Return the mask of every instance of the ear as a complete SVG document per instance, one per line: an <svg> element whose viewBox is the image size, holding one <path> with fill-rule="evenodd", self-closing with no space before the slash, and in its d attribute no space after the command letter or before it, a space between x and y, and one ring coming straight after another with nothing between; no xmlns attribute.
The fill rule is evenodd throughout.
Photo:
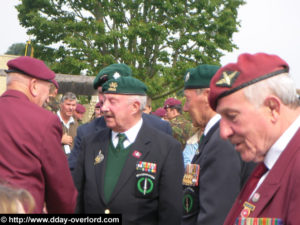
<svg viewBox="0 0 300 225"><path fill-rule="evenodd" d="M276 122L278 119L280 115L280 112L281 102L277 97L273 96L268 96L264 101L264 105L267 109L271 116L271 120L272 122Z"/></svg>
<svg viewBox="0 0 300 225"><path fill-rule="evenodd" d="M135 100L132 104L132 108L134 113L136 113L140 111L140 102L136 101Z"/></svg>
<svg viewBox="0 0 300 225"><path fill-rule="evenodd" d="M39 94L38 80L34 78L30 80L29 85L29 90L32 96L35 97Z"/></svg>

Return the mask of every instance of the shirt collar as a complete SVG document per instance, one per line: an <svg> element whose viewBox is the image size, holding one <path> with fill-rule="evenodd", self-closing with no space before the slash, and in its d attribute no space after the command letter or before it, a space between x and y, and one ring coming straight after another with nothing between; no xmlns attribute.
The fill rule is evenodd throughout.
<svg viewBox="0 0 300 225"><path fill-rule="evenodd" d="M221 119L221 116L218 114L215 115L210 119L205 128L203 134L206 135L207 135L207 134L212 127Z"/></svg>
<svg viewBox="0 0 300 225"><path fill-rule="evenodd" d="M142 117L134 126L127 130L128 131L123 132L126 136L127 138L124 144L125 146L129 146L130 144L134 143L137 136L141 128L143 121ZM112 131L112 142L117 144L118 140L117 134L118 136L119 132Z"/></svg>
<svg viewBox="0 0 300 225"><path fill-rule="evenodd" d="M300 126L300 116L297 117L297 118L288 128L273 145L267 153L265 158L264 161L265 164L269 170L272 169L272 168L278 159L281 154L284 150L295 134L299 128Z"/></svg>
<svg viewBox="0 0 300 225"><path fill-rule="evenodd" d="M71 123L74 123L74 117L73 119L72 115L67 123L64 122L61 116L60 111L61 110L57 111L57 114L60 120L64 125L65 127L69 128Z"/></svg>

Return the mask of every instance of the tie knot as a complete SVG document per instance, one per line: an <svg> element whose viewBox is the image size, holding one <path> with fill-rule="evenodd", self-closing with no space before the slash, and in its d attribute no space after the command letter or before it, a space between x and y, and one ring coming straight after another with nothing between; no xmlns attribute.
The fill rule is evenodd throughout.
<svg viewBox="0 0 300 225"><path fill-rule="evenodd" d="M120 143L124 144L123 143L126 139L126 135L124 133L120 133L117 135L119 139L118 143L119 143L122 144Z"/></svg>
<svg viewBox="0 0 300 225"><path fill-rule="evenodd" d="M261 163L256 167L258 167L255 174L255 177L260 178L268 171L268 169L263 162Z"/></svg>

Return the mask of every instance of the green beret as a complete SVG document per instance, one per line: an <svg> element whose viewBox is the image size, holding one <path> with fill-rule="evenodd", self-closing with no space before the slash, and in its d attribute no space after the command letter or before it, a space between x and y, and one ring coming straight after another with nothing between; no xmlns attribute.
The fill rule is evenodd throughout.
<svg viewBox="0 0 300 225"><path fill-rule="evenodd" d="M104 68L99 72L94 80L93 85L96 90L99 86L101 86L107 81L110 79L115 78L115 79L119 77L120 76L130 76L132 75L132 71L130 67L128 65L124 64L112 64Z"/></svg>
<svg viewBox="0 0 300 225"><path fill-rule="evenodd" d="M105 93L116 94L138 95L146 95L147 89L146 85L144 83L137 79L130 76L122 76L116 79L111 79L104 83L102 87L102 91Z"/></svg>
<svg viewBox="0 0 300 225"><path fill-rule="evenodd" d="M214 75L220 67L215 65L210 65L204 64L191 69L187 70L184 80L184 89L193 89L204 88L208 88L210 84L210 81Z"/></svg>

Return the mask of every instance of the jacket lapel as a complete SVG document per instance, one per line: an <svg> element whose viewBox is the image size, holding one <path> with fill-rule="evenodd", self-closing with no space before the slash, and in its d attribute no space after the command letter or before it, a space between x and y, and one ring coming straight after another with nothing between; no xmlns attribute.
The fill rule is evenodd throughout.
<svg viewBox="0 0 300 225"><path fill-rule="evenodd" d="M104 185L103 187L104 181L105 171L106 167L108 151L108 147L111 136L111 134L110 129L106 128L104 132L101 132L101 136L98 137L97 145L93 148L93 160L95 171L95 178L97 185L97 190L102 201L105 202L104 193L103 194ZM101 157L101 153L104 157L102 161L96 164L95 165L97 157Z"/></svg>
<svg viewBox="0 0 300 225"><path fill-rule="evenodd" d="M148 129L144 122L137 136L135 141L130 148L129 154L124 166L122 170L118 181L112 194L109 202L113 201L113 200L116 196L118 193L126 183L134 174L136 170L136 163L139 161L143 161L147 155L150 150L150 139L148 138L147 131ZM132 154L136 151L142 154L141 155L138 159Z"/></svg>
<svg viewBox="0 0 300 225"><path fill-rule="evenodd" d="M288 168L296 152L299 151L299 141L297 141L297 137L299 137L300 133L300 128L294 136L286 148L281 154L281 155L269 173L264 181L261 185L256 192L259 199L255 199L253 203L253 197L250 201L251 204L255 205L255 210L249 215L252 217L258 217L271 200L276 193L280 186L281 182L285 175L286 171L290 171ZM260 193L264 193L261 196Z"/></svg>

